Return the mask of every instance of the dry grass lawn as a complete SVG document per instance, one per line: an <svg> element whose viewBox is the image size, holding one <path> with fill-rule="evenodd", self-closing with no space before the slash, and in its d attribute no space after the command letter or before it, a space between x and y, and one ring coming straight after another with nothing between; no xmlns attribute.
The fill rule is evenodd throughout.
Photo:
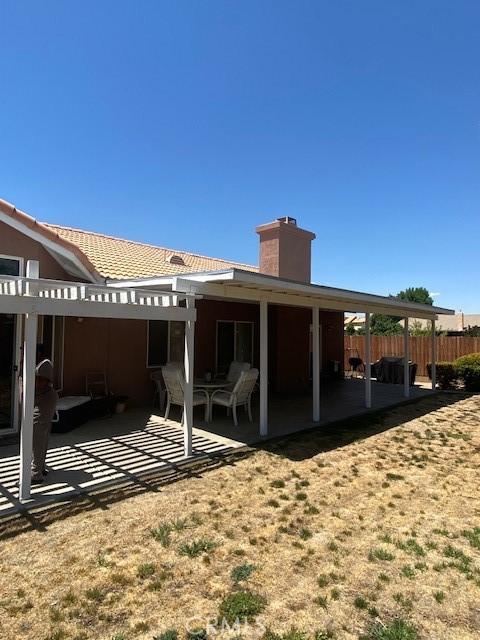
<svg viewBox="0 0 480 640"><path fill-rule="evenodd" d="M357 639L361 636L458 640L480 638L480 396L438 395L384 414L349 423L326 434L319 430L271 444L214 469L108 505L56 519L43 530L31 529L15 535L5 535L0 548L0 615L2 639L121 639L174 638L174 634L160 635L167 630L177 630L179 639L185 638L185 625L204 627L209 619L217 619L222 602L229 594L246 590L260 596L257 623L232 634L248 638L259 634L259 621L276 633L284 634L293 627L313 638ZM398 617L413 625L417 635L375 636L369 630L376 620L386 624ZM301 639L303 635L291 633L288 638Z"/></svg>

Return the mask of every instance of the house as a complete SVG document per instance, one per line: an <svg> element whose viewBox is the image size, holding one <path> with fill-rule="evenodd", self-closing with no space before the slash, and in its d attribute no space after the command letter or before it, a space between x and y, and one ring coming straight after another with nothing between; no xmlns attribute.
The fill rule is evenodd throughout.
<svg viewBox="0 0 480 640"><path fill-rule="evenodd" d="M448 335L455 336L459 336L463 335L465 331L475 327L480 327L480 314L464 314L463 312L459 312L452 315L439 314L438 319L438 329L444 331ZM425 320L419 320L418 325L422 328L426 328L427 324Z"/></svg>
<svg viewBox="0 0 480 640"><path fill-rule="evenodd" d="M0 351L3 359L0 374L0 433L10 433L19 429L18 402L18 369L20 365L22 335L25 348L25 362L31 362L32 335L43 344L55 367L55 385L63 395L84 395L87 372L105 372L110 392L128 396L132 405L152 403L151 372L167 362L184 359L193 376L225 372L232 360L246 361L260 369L260 435L268 434L268 401L271 394L311 393L313 423L320 419L320 376L332 369L331 363L344 363L344 312L365 313L367 347L371 312L421 318L434 323L438 313L451 314L450 310L403 301L394 298L311 284L311 246L316 234L300 228L294 218L284 217L256 227L259 238L259 264L254 266L117 238L106 235L39 222L6 201L0 200L0 275L5 283L0 294ZM370 373L367 369L365 392L365 406L372 406ZM191 419L186 411L186 454L191 450ZM405 395L411 393L406 382Z"/></svg>
<svg viewBox="0 0 480 640"><path fill-rule="evenodd" d="M356 314L346 313L344 320L344 327L345 331L352 330L352 327L354 331L361 330L365 329L365 316L360 314Z"/></svg>

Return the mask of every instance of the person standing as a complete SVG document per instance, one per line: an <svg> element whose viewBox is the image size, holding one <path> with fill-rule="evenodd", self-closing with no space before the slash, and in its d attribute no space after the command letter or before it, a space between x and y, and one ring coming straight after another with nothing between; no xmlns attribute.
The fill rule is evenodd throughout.
<svg viewBox="0 0 480 640"><path fill-rule="evenodd" d="M53 386L53 368L52 364L47 358L37 364L35 375L35 399L33 419L33 440L32 463L31 467L32 471L32 484L38 484L42 483L46 474L45 461L48 445L49 436L51 431L52 422L55 412L58 400L58 395Z"/></svg>

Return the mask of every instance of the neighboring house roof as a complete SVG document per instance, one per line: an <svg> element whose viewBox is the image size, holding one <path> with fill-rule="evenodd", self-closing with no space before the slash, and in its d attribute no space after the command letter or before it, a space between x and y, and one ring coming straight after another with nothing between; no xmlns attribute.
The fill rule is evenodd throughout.
<svg viewBox="0 0 480 640"><path fill-rule="evenodd" d="M363 327L365 324L365 316L363 315L360 317L356 315L345 314L344 322L344 326L351 325L355 327Z"/></svg>
<svg viewBox="0 0 480 640"><path fill-rule="evenodd" d="M3 220L21 231L26 231L39 242L47 244L46 248L58 259L58 252L55 254L55 246L68 252L92 275L93 281L101 278L118 279L145 277L159 275L171 275L231 268L239 268L249 271L258 271L258 267L184 251L176 250L118 238L98 233L40 222L0 198L0 211L8 217ZM72 270L63 265L71 274ZM74 271L82 272L78 267Z"/></svg>

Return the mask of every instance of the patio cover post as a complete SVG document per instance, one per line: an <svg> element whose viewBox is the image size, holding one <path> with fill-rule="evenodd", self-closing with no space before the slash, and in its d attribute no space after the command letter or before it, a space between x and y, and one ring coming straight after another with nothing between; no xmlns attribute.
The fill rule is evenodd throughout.
<svg viewBox="0 0 480 640"><path fill-rule="evenodd" d="M195 323L192 319L185 322L185 349L184 360L185 376L184 399L183 419L184 425L184 451L185 457L190 457L193 451L192 442L193 420L193 387L194 365L194 337ZM186 304L187 308L193 308L193 300L187 297Z"/></svg>
<svg viewBox="0 0 480 640"><path fill-rule="evenodd" d="M371 344L370 321L370 313L366 311L365 316L365 404L366 408L371 408L372 404L371 377Z"/></svg>
<svg viewBox="0 0 480 640"><path fill-rule="evenodd" d="M410 397L410 369L409 362L410 358L409 349L409 318L405 316L404 323L404 397Z"/></svg>
<svg viewBox="0 0 480 640"><path fill-rule="evenodd" d="M320 422L320 356L319 311L319 307L312 307L312 328L313 332L312 339L312 365L313 369L312 374L313 400L313 422Z"/></svg>
<svg viewBox="0 0 480 640"><path fill-rule="evenodd" d="M436 319L432 318L431 325L432 336L431 337L432 342L431 343L431 358L432 360L431 365L431 369L432 389L435 390L436 388L436 341L435 320Z"/></svg>
<svg viewBox="0 0 480 640"><path fill-rule="evenodd" d="M265 437L268 433L268 304L266 300L261 300L260 303L260 435Z"/></svg>
<svg viewBox="0 0 480 640"><path fill-rule="evenodd" d="M22 410L20 450L19 498L21 502L29 500L31 495L31 469L33 438L33 422L35 387L36 348L37 334L37 313L25 313L24 337L23 341ZM26 274L27 278L39 278L39 261L27 260ZM30 286L29 284L27 290L28 295Z"/></svg>

